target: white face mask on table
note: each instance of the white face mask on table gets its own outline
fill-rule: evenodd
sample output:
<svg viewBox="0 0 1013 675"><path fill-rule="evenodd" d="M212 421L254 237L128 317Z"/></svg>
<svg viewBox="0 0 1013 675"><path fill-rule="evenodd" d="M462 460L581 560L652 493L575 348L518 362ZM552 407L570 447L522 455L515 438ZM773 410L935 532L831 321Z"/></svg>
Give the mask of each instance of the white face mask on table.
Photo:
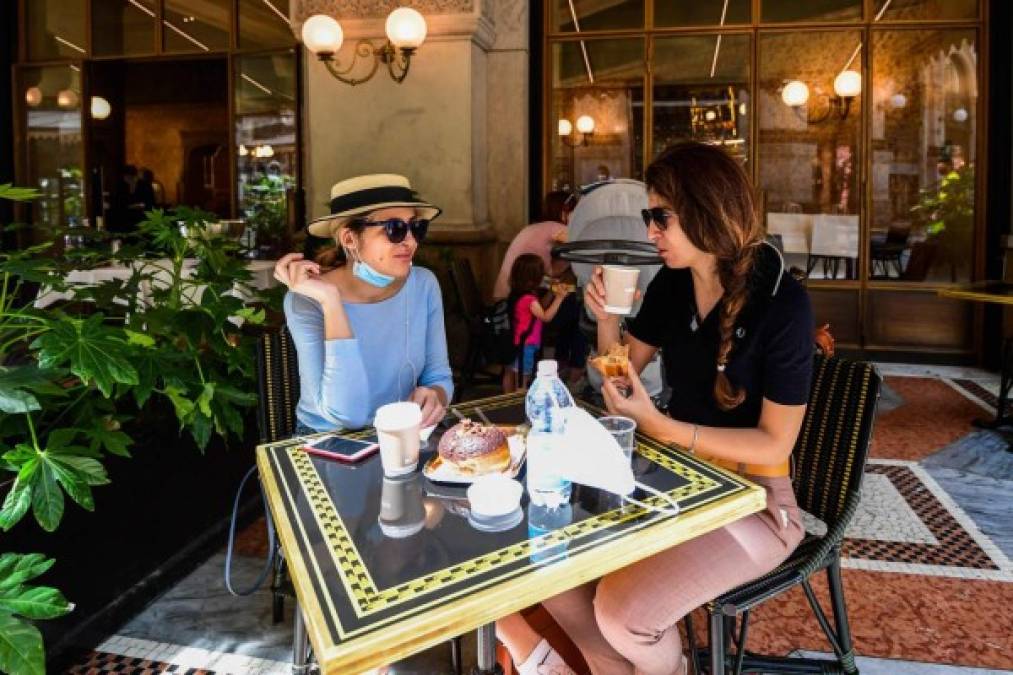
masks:
<svg viewBox="0 0 1013 675"><path fill-rule="evenodd" d="M611 434L588 412L578 407L565 408L566 422L566 441L552 453L555 473L572 482L601 489L622 496L625 500L649 510L668 515L676 515L679 511L678 505L671 497L635 480L631 464ZM637 487L668 501L669 506L661 508L641 502L629 497Z"/></svg>

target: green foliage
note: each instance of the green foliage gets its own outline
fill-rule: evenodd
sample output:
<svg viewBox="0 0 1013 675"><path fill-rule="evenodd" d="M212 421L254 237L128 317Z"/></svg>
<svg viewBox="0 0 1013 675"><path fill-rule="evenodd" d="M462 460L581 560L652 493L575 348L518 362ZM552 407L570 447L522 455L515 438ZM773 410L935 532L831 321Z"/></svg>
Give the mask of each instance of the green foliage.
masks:
<svg viewBox="0 0 1013 675"><path fill-rule="evenodd" d="M973 229L974 203L974 167L969 164L945 174L937 185L922 190L918 202L912 209L913 213L921 222L929 236L940 236L944 235L958 237L969 235Z"/></svg>
<svg viewBox="0 0 1013 675"><path fill-rule="evenodd" d="M258 241L269 245L277 243L284 237L287 214L287 192L294 184L294 178L288 175L272 176L265 176L249 181L243 188L243 206L247 226L256 230Z"/></svg>
<svg viewBox="0 0 1013 675"><path fill-rule="evenodd" d="M42 675L46 672L42 638L37 628L27 620L40 620L58 618L72 610L72 606L57 589L30 585L26 583L46 572L55 562L37 553L23 555L11 553L0 554L0 671L15 674Z"/></svg>
<svg viewBox="0 0 1013 675"><path fill-rule="evenodd" d="M278 294L261 295L253 288L237 243L208 231L217 216L182 207L174 212L150 211L137 236L113 256L99 248L67 251L54 257L51 244L0 253L0 486L6 487L0 507L0 529L7 531L29 515L48 533L58 528L69 502L90 512L95 506L93 489L109 482L104 462L110 456L130 457L132 417L172 410L182 433L188 433L202 450L215 434L227 440L243 434L244 410L255 404L255 340L237 325L264 322L265 310L249 304L265 302L276 309ZM28 620L52 618L71 610L59 590L27 587L23 582L48 568L41 555L17 557L0 555L0 671L15 673L45 672L41 634ZM70 271L117 263L131 270L129 278L106 281L87 287L65 282ZM25 293L28 284L38 284L45 293L64 293L63 297L43 309L34 308L35 293ZM35 192L0 184L0 198L31 199ZM50 241L59 241L63 232L54 232ZM102 235L85 231L91 240Z"/></svg>

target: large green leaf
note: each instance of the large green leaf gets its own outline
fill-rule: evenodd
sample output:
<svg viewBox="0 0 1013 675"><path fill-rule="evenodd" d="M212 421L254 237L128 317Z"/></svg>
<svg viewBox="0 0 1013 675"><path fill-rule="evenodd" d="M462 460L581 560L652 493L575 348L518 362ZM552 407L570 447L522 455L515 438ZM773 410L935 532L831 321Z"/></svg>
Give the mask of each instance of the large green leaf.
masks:
<svg viewBox="0 0 1013 675"><path fill-rule="evenodd" d="M90 440L89 449L94 452L101 449L111 454L126 457L130 457L129 447L133 441L125 432L119 430L118 423L112 421L110 417L101 417L93 420L92 426L83 430Z"/></svg>
<svg viewBox="0 0 1013 675"><path fill-rule="evenodd" d="M41 405L35 395L37 393L59 396L65 395L61 388L53 384L52 380L59 376L58 371L38 368L33 365L7 367L0 366L0 412L11 414L25 413L41 409Z"/></svg>
<svg viewBox="0 0 1013 675"><path fill-rule="evenodd" d="M62 517L64 510L64 495L57 482L56 473L50 463L40 463L32 489L32 509L36 520L42 528L48 532L54 532Z"/></svg>
<svg viewBox="0 0 1013 675"><path fill-rule="evenodd" d="M49 570L56 561L47 558L41 553L21 554L5 553L4 558L5 568L0 574L0 593L6 593L26 582L39 576Z"/></svg>
<svg viewBox="0 0 1013 675"><path fill-rule="evenodd" d="M0 671L14 675L45 675L45 663L42 636L36 627L30 623L0 610Z"/></svg>
<svg viewBox="0 0 1013 675"><path fill-rule="evenodd" d="M31 346L38 350L39 362L42 367L57 367L69 363L71 371L86 383L94 382L107 398L112 394L114 383L120 383L134 385L138 384L138 375L130 360L130 352L122 335L122 330L103 325L103 314L96 313L83 320L71 319L57 322L53 329L35 340Z"/></svg>
<svg viewBox="0 0 1013 675"><path fill-rule="evenodd" d="M74 473L76 477L91 486L105 485L110 482L106 470L98 460L88 457L59 454L48 452L45 457L49 463L61 466Z"/></svg>
<svg viewBox="0 0 1013 675"><path fill-rule="evenodd" d="M56 618L65 615L73 608L60 591L51 587L30 587L25 589L13 589L9 592L0 592L0 612L4 611L23 616L29 619L40 620Z"/></svg>
<svg viewBox="0 0 1013 675"><path fill-rule="evenodd" d="M5 531L10 530L26 513L31 503L32 493L30 480L25 482L19 478L15 482L14 486L7 495L0 510L0 527Z"/></svg>
<svg viewBox="0 0 1013 675"><path fill-rule="evenodd" d="M40 194L36 188L25 188L15 187L10 183L0 184L0 198L15 201L27 201L35 198Z"/></svg>

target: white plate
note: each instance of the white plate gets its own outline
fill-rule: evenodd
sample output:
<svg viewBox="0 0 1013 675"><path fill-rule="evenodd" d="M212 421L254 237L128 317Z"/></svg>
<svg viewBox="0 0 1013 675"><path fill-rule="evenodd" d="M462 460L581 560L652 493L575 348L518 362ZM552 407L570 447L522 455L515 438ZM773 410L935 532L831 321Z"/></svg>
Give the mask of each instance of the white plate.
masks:
<svg viewBox="0 0 1013 675"><path fill-rule="evenodd" d="M442 461L437 468L431 468L438 455L434 455L423 467L423 474L430 480L443 483L471 484L479 475L461 473L449 464ZM524 437L518 434L514 434L507 437L511 455L511 465L501 473L510 478L516 478L525 461L526 453L526 443Z"/></svg>

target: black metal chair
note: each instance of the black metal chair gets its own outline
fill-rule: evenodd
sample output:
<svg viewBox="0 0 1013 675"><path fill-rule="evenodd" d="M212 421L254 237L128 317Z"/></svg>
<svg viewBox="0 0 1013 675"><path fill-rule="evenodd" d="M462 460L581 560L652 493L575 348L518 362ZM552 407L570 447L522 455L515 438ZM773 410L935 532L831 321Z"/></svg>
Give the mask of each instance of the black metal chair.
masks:
<svg viewBox="0 0 1013 675"><path fill-rule="evenodd" d="M258 424L261 443L269 443L288 439L294 435L296 424L295 410L298 402L300 386L297 355L291 335L285 325L277 329L266 331L260 335L257 348L258 396ZM287 573L283 555L277 546L274 558L275 562L271 584L272 600L272 619L275 624L283 622L285 596L295 598L295 592ZM454 672L460 675L462 661L460 636L450 640L452 665ZM306 632L296 617L296 649L306 649Z"/></svg>
<svg viewBox="0 0 1013 675"><path fill-rule="evenodd" d="M465 390L477 383L495 384L499 383L501 374L494 374L483 369L487 347L485 340L487 335L483 321L487 308L483 300L480 289L469 260L465 258L455 258L449 265L450 276L456 292L461 312L468 326L468 345L459 384L456 388L455 399L461 400Z"/></svg>
<svg viewBox="0 0 1013 675"><path fill-rule="evenodd" d="M709 675L748 672L779 673L858 673L842 587L840 556L845 531L859 505L863 477L882 378L871 364L816 356L808 410L793 455L793 485L799 507L824 522L828 529L823 536L808 535L787 561L767 575L725 593L707 605L710 646L706 649L696 649L691 615L686 617L687 635L695 673L701 673L701 661L710 664ZM827 660L756 655L746 650L750 610L797 586L801 586L836 658ZM832 626L813 591L810 578L820 570L826 570L833 615Z"/></svg>
<svg viewBox="0 0 1013 675"><path fill-rule="evenodd" d="M290 438L295 432L295 411L300 389L297 356L293 341L287 327L283 325L277 329L263 332L259 337L257 348L258 402L257 410L260 443L271 443ZM272 597L272 621L276 624L283 620L285 596L294 597L294 591L285 571L284 558L276 545L271 587Z"/></svg>

